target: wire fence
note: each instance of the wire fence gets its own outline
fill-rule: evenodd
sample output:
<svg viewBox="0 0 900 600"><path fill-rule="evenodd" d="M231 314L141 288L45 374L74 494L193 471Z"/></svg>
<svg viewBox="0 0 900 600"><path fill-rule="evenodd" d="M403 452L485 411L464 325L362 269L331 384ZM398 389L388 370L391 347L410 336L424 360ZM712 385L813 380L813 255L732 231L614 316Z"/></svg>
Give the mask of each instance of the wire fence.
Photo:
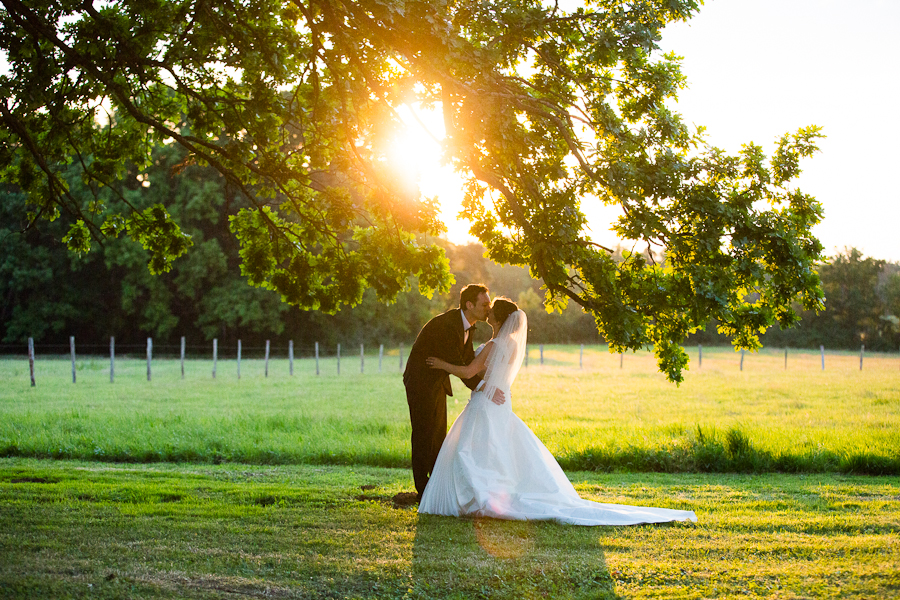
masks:
<svg viewBox="0 0 900 600"><path fill-rule="evenodd" d="M323 373L323 363L329 360L336 361L336 374L340 375L342 359L345 370L354 368L354 362L358 360L359 373L365 373L367 358L365 345L360 344L356 355L355 349L343 348L340 343L330 352L317 342L307 349L308 354L296 353L293 341L289 341L286 348L274 348L268 339L263 347L244 347L240 339L233 348L220 346L217 339L213 339L211 345L189 346L183 336L180 345L154 345L152 338L147 338L146 345L116 345L114 336L107 347L94 344L76 345L75 337L70 337L69 345L45 344L36 349L32 338L28 339L27 352L31 385L36 386L35 365L36 360L70 360L72 383L78 383L78 361L88 359L93 362L104 360L103 352L108 350L109 372L109 382L115 382L117 362L143 360L142 356L146 357L146 379L152 381L154 362L179 360L181 377L185 377L187 363L211 361L211 377L216 378L221 372L219 362L225 369L230 362L236 369L236 376L240 379L242 363L263 361L264 377L269 377L270 363L287 360L288 374L294 376L296 362L314 362L316 376ZM404 347L402 343L393 351L382 344L377 349L377 373L390 368L387 363L393 364L393 368L402 371L404 366ZM9 345L0 345L0 351L8 356L15 350Z"/></svg>
<svg viewBox="0 0 900 600"><path fill-rule="evenodd" d="M163 363L168 377L173 365L180 366L180 375L183 380L188 372L193 378L203 371L213 379L220 375L242 378L242 366L251 365L255 376L261 369L263 377L269 377L270 370L279 369L278 375L299 373L321 375L359 374L402 372L405 365L407 345L387 346L383 344L368 348L363 344L337 345L327 348L317 342L300 348L291 341L285 346L274 347L268 339L264 346L243 346L241 339L235 345L223 346L215 339L204 345L188 345L183 337L179 345L154 345L152 338L147 338L146 345L127 344L117 346L113 337L107 345L90 344L76 345L75 337L70 337L69 344L42 344L36 347L30 337L26 348L16 345L0 345L0 352L14 361L24 349L28 360L31 385L37 385L35 361L69 361L71 365L71 381L77 383L79 370L108 370L109 382L115 383L118 367L126 365L129 378L135 375L135 364L146 363L146 380L152 381L155 367ZM557 344L545 357L545 346L541 344L526 348L524 367L551 365L584 368L598 368L596 359L585 361L585 345L565 347L566 352L560 352ZM840 368L847 369L849 352L843 350L827 354L824 346L820 346L816 362L823 372L831 361L828 357L838 358ZM792 353L801 356L805 369L809 367L814 350L783 348L783 369L788 370ZM698 370L703 370L704 348L699 345L692 349L691 357ZM738 370L743 371L749 353L741 350L733 360ZM626 362L635 360L631 354L617 354L618 369L624 369ZM867 358L865 346L860 347L857 367L862 371ZM588 352L595 356L598 350L608 353L605 345L588 347ZM713 350L716 364L722 364L722 348ZM767 368L773 368L773 351L769 349ZM634 362L647 362L645 356ZM108 367L100 366L108 360ZM85 361L91 362L88 369ZM707 362L711 354L707 351Z"/></svg>

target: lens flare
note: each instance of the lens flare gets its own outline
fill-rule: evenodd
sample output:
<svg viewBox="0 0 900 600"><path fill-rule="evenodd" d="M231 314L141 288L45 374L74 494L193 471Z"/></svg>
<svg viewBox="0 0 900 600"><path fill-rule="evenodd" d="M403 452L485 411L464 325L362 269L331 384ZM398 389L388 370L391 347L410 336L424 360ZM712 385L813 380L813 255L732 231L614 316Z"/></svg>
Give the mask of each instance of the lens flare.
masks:
<svg viewBox="0 0 900 600"><path fill-rule="evenodd" d="M490 555L496 558L519 558L531 552L534 547L534 538L533 525L527 521L512 521L483 517L476 517L473 522L476 538L481 548Z"/></svg>

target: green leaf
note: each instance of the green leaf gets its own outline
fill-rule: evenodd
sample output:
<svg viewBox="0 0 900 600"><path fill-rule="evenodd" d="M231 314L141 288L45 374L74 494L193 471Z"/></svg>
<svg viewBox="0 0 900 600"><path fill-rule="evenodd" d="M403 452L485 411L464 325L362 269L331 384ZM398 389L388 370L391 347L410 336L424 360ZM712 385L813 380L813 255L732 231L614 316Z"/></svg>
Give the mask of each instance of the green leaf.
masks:
<svg viewBox="0 0 900 600"><path fill-rule="evenodd" d="M90 232L86 224L82 220L78 220L70 226L68 232L62 241L66 244L67 248L72 252L81 255L87 254L91 248L91 237Z"/></svg>

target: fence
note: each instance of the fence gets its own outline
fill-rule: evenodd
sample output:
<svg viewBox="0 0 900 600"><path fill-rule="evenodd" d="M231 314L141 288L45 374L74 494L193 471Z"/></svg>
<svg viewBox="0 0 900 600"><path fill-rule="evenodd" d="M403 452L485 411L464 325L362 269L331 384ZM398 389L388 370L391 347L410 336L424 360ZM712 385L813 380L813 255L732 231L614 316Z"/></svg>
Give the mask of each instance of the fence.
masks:
<svg viewBox="0 0 900 600"><path fill-rule="evenodd" d="M825 346L821 344L819 348L821 359L821 370L825 371L826 361ZM865 352L865 346L864 344L860 346L859 361L859 370L862 371L864 362ZM789 348L784 348L784 370L788 369ZM741 349L740 352L740 360L739 367L742 372L743 370L744 361L745 355L745 350ZM698 345L698 367L702 367L702 345Z"/></svg>
<svg viewBox="0 0 900 600"><path fill-rule="evenodd" d="M237 340L236 353L230 357L220 356L218 339L213 339L210 346L187 346L186 339L182 336L176 356L180 362L180 378L185 379L185 365L189 349L194 357L201 356L201 350L207 351L206 357L211 359L211 377L216 378L219 371L219 360L233 358L235 362L237 379L241 378L242 361L247 357L241 340ZM153 338L147 338L146 347L132 345L125 348L129 352L123 357L128 358L138 349L142 355L146 352L146 379L151 382L153 377L154 349ZM109 344L109 381L114 384L116 376L116 360L123 358L120 354L117 358L115 337L111 337ZM33 338L28 338L27 349L31 386L36 386L35 366L36 356ZM326 354L317 341L311 349L309 359L314 360L316 376L322 374L320 362L326 359ZM67 348L72 367L71 371L73 383L77 383L77 357L75 338L70 336ZM264 365L264 376L268 378L272 351L271 340L266 340L263 357ZM295 353L294 342L290 340L287 349L288 371L292 377L295 371ZM378 372L384 372L389 357L383 344L378 347ZM396 364L401 373L404 366L404 344L398 346ZM365 345L359 344L359 373L365 373ZM337 344L335 353L337 374L340 375L342 358L341 344ZM58 357L63 347L56 345L44 347L56 351L51 354ZM98 345L89 345L88 349L95 350L88 355L96 358ZM262 351L264 348L250 348L251 352ZM173 346L166 346L164 350L171 350ZM5 346L4 350L9 350L10 346ZM345 362L353 359L345 358ZM173 352L167 352L168 357Z"/></svg>
<svg viewBox="0 0 900 600"><path fill-rule="evenodd" d="M179 346L162 346L163 353L168 356L176 356L180 361L180 377L185 379L185 364L189 349L193 357L204 356L211 359L211 377L216 378L219 371L219 359L230 361L231 357L220 356L218 339L213 339L211 345L188 347L183 336ZM342 344L336 345L334 354L329 356L317 341L311 348L307 360L314 364L315 375L323 375L322 361L334 360L335 374L340 376L342 362L351 365L356 364L355 353L342 357ZM241 367L247 350L256 355L262 354L264 376L269 377L270 361L273 357L271 343L267 340L264 347L245 349L238 339L234 356L236 378L241 379ZM396 365L398 373L404 369L404 344L398 344L397 358L389 357L382 343L378 348L377 361L377 373L383 373L386 367L393 370L389 363ZM146 346L125 346L126 358L137 351L142 355L146 354L146 379L151 382L153 375L154 347L152 338L147 338ZM71 369L72 382L77 384L77 358L75 338L70 336L68 347ZM31 386L36 386L35 365L35 347L33 339L29 337L27 347ZM109 343L109 381L114 384L116 376L116 346L114 336ZM295 373L295 349L293 341L289 341L287 349L288 370L290 377ZM360 374L366 373L366 359L365 346L360 343L358 360ZM537 348L538 365L545 366L545 348L541 343ZM578 369L584 369L585 346L581 344L578 350ZM703 345L697 345L697 369L703 369ZM826 369L826 352L824 346L819 347L821 370ZM526 347L524 366L528 367L535 347ZM740 371L744 371L745 351L740 350L737 366ZM859 356L859 371L863 370L865 355L865 346L861 346ZM789 349L784 347L784 370L789 368ZM625 354L619 353L618 368L625 369ZM562 363L558 358L551 362L558 367ZM806 356L810 355L808 351L796 350ZM96 350L99 346L94 345L87 348ZM46 346L59 350L61 346ZM564 366L575 366L573 361ZM97 356L97 352L88 355ZM305 360L302 356L296 360Z"/></svg>

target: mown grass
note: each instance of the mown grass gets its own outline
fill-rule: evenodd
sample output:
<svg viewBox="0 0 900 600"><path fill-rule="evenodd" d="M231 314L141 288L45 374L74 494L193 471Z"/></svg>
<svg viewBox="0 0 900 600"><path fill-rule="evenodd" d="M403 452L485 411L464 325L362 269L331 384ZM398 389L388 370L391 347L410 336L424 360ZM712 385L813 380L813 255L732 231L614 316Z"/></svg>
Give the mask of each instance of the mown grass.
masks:
<svg viewBox="0 0 900 600"><path fill-rule="evenodd" d="M887 598L900 596L900 484L896 478L835 475L643 474L569 473L582 496L601 501L691 509L698 514L698 524L584 528L545 522L511 522L420 516L414 510L393 508L389 497L412 484L408 470L371 467L206 465L161 464L137 465L0 458L0 597L7 598L434 598Z"/></svg>
<svg viewBox="0 0 900 600"><path fill-rule="evenodd" d="M829 353L822 372L818 353L789 352L787 371L780 349L745 355L744 369L739 371L739 355L728 349L704 349L702 368L695 362L679 388L663 380L649 354L626 355L623 360L596 347L584 350L583 368L579 368L579 347L547 346L540 366L536 347L513 388L514 408L568 470L695 472L824 472L900 474L900 355L867 355L861 372L858 353ZM237 379L234 361L219 360L217 379L211 379L212 361L189 361L182 381L178 360L155 360L152 381L147 382L145 361L118 359L115 383L109 383L108 360L97 358L78 362L78 383L73 384L68 360L40 359L37 364L37 387L29 387L27 360L0 360L0 456L48 457L123 462L236 462L258 464L332 464L405 467L409 460L409 422L395 349L378 373L376 356L367 357L365 374L359 374L359 356L342 361L342 374L337 376L334 358L321 360L319 377L310 358L296 361L294 377L288 375L287 360L272 360L265 378L261 360L243 360L241 379ZM462 410L469 392L456 381L456 395L450 399L450 420Z"/></svg>

